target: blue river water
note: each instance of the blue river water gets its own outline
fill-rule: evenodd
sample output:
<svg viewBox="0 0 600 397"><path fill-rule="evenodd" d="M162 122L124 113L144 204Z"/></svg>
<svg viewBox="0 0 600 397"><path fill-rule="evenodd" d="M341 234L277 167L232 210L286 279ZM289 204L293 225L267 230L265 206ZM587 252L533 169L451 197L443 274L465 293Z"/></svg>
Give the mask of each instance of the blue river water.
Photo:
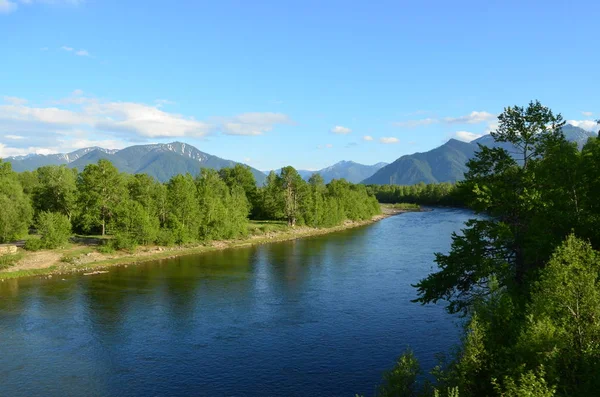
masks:
<svg viewBox="0 0 600 397"><path fill-rule="evenodd" d="M413 285L434 269L434 252L448 252L452 232L458 231L473 213L456 209L436 209L429 212L401 214L367 226L316 237L229 250L110 269L109 273L90 276L77 275L4 281L0 285L0 396L337 396L372 395L383 373L408 346L413 350L426 370L435 365L435 353L448 351L458 341L459 331L455 318L446 314L442 305L421 305L409 302L417 296Z"/></svg>

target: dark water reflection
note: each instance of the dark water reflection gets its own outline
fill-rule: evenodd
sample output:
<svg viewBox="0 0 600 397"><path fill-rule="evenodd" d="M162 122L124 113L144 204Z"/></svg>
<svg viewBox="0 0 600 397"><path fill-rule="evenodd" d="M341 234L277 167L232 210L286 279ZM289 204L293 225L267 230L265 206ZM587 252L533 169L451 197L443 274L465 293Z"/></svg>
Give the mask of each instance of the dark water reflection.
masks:
<svg viewBox="0 0 600 397"><path fill-rule="evenodd" d="M258 396L352 396L356 393L372 394L383 370L389 367L406 346L410 345L426 367L434 365L434 353L447 350L457 339L458 331L451 318L445 314L441 306L421 306L409 302L416 295L411 285L432 270L433 251L448 251L451 232L459 229L470 214L460 210L439 209L432 212L404 214L369 226L325 236L162 261L144 265L111 269L109 273L88 277L77 275L50 280L32 279L0 283L0 396L151 396L155 395Z"/></svg>

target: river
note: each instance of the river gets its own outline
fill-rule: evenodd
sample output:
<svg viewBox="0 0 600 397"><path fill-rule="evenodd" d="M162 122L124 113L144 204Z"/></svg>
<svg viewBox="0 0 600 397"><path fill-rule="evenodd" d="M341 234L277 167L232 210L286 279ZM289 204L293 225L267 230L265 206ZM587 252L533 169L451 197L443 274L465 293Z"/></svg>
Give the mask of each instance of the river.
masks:
<svg viewBox="0 0 600 397"><path fill-rule="evenodd" d="M406 347L410 346L426 369L435 364L434 353L447 351L458 341L459 331L455 318L446 314L442 305L421 305L409 302L416 296L412 285L434 269L434 251L448 252L452 232L459 230L472 213L455 209L437 209L433 211L398 215L367 226L316 237L177 258L133 266L113 268L108 273L91 276L75 275L11 280L0 283L0 396L337 396L372 395L383 371L389 368Z"/></svg>

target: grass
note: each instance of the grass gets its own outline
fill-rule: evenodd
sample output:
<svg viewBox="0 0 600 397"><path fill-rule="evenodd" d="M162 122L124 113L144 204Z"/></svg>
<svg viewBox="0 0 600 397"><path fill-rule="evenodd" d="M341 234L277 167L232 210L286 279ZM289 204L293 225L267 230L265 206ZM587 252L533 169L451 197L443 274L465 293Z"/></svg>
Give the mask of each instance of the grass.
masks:
<svg viewBox="0 0 600 397"><path fill-rule="evenodd" d="M421 208L418 204L408 203L396 203L394 204L384 204L385 207L398 210L404 210L408 211L411 210L415 211L416 210L420 210Z"/></svg>
<svg viewBox="0 0 600 397"><path fill-rule="evenodd" d="M277 232L284 232L290 229L286 221L250 221L248 225L248 231L249 235L255 236L265 234Z"/></svg>
<svg viewBox="0 0 600 397"><path fill-rule="evenodd" d="M18 252L15 254L0 255L0 270L6 269L16 264L19 260L23 258L24 254L23 252Z"/></svg>

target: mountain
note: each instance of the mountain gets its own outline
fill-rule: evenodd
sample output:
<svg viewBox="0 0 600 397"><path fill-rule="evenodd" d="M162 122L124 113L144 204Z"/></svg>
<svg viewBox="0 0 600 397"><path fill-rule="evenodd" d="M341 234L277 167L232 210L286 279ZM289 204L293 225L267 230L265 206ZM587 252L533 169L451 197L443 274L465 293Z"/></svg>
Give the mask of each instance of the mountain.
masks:
<svg viewBox="0 0 600 397"><path fill-rule="evenodd" d="M302 170L296 170L304 180L308 180L314 173L319 173L323 178L325 183L329 183L332 179L344 179L352 183L359 183L374 174L378 170L387 165L387 163L382 162L372 165L365 165L350 161L341 161L333 165L316 171ZM274 172L279 173L282 169L278 169ZM271 171L265 171L266 175Z"/></svg>
<svg viewBox="0 0 600 397"><path fill-rule="evenodd" d="M464 179L464 174L467 169L466 164L468 160L472 158L479 147L478 144L490 147L502 147L510 153L516 152L514 146L509 143L501 142L495 142L491 135L486 135L468 143L452 139L443 145L430 151L403 156L392 163L382 168L370 177L363 180L363 184L391 184L410 185L422 182L429 183L454 182ZM580 150L588 139L598 135L568 124L563 127L563 133L568 141L577 143Z"/></svg>
<svg viewBox="0 0 600 397"><path fill-rule="evenodd" d="M205 153L190 145L179 142L164 144L137 145L118 150L111 150L95 147L82 149L66 154L40 155L32 155L6 158L6 161L11 162L14 170L19 172L33 170L41 166L65 164L81 171L86 165L94 163L101 159L110 160L121 172L134 173L145 173L154 177L163 182L169 180L172 176L189 172L193 175L199 174L201 168L218 169L235 166L236 162L224 159ZM251 168L258 184L263 185L266 175L255 169Z"/></svg>
<svg viewBox="0 0 600 397"><path fill-rule="evenodd" d="M350 161L341 161L331 166L318 171L318 172L324 179L325 183L329 183L332 179L344 179L352 183L359 183L363 180L371 176L376 172L388 164L382 162L372 165L365 165Z"/></svg>
<svg viewBox="0 0 600 397"><path fill-rule="evenodd" d="M422 182L428 183L451 182L462 179L463 175L466 170L466 163L474 154L477 149L477 145L460 141L455 139L451 139L443 145L428 152L418 153L403 156L392 163L380 169L371 176L363 181L364 184L390 184L410 185Z"/></svg>

